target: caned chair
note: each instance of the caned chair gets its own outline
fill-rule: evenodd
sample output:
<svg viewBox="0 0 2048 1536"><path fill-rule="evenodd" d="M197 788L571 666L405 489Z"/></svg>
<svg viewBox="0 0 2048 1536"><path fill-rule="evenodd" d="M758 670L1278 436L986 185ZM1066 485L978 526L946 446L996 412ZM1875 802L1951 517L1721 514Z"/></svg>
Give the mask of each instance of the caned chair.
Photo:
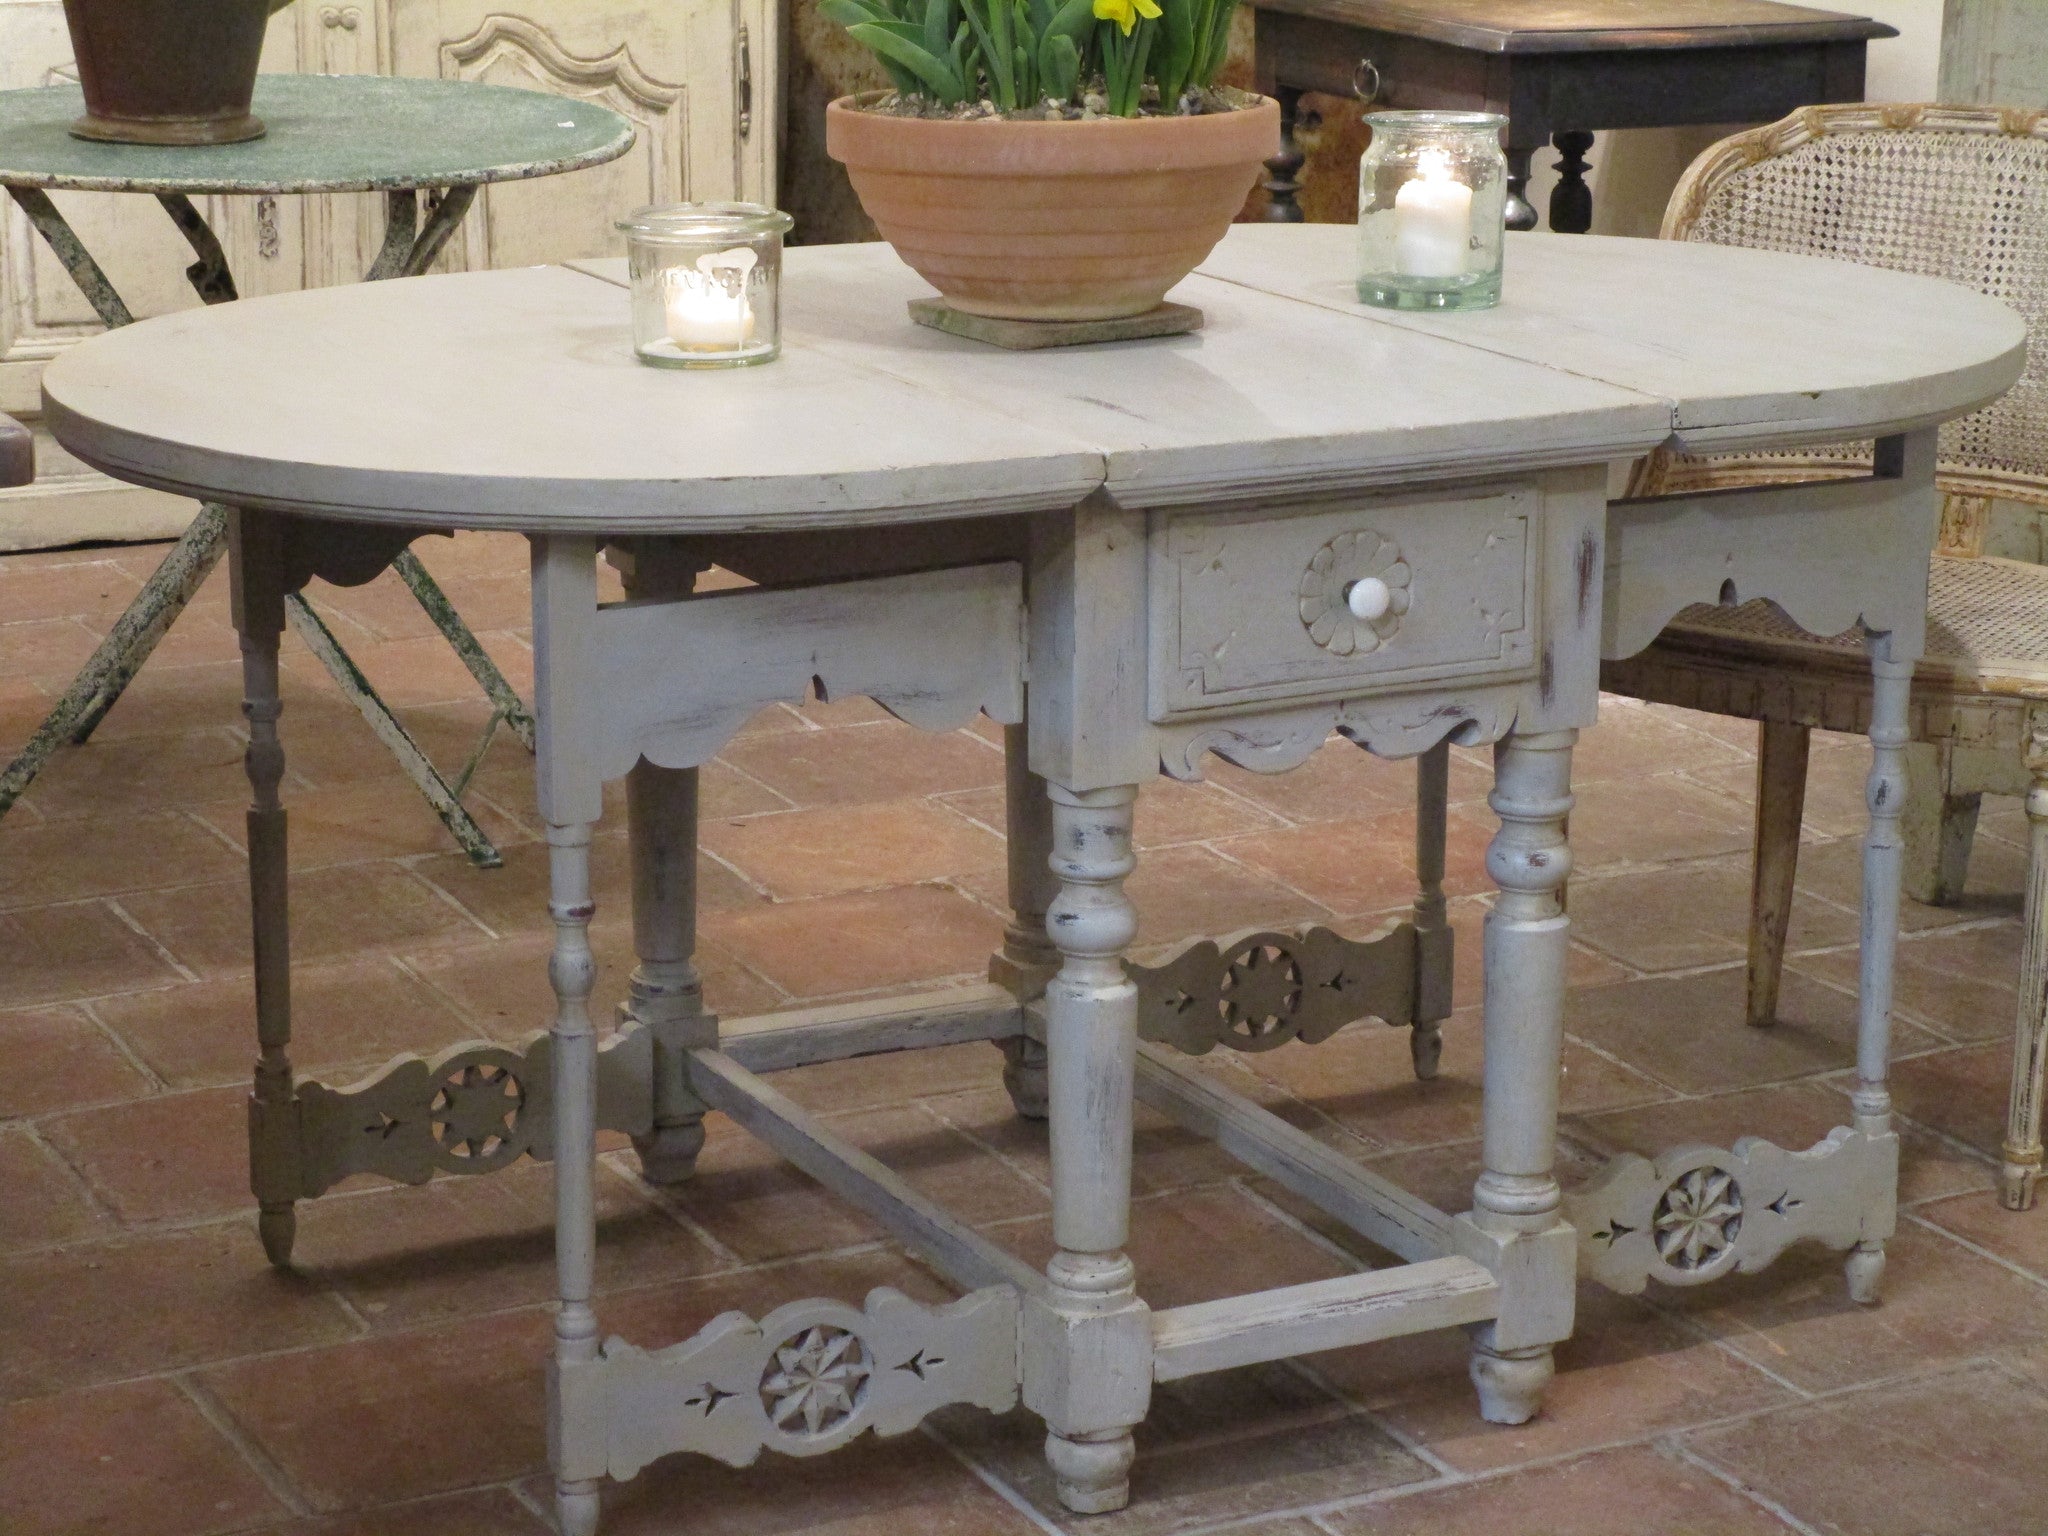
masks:
<svg viewBox="0 0 2048 1536"><path fill-rule="evenodd" d="M1940 548L1931 565L1926 655L1914 672L1905 888L1919 900L1940 904L1960 897L1982 793L2024 795L2031 843L2012 1088L2001 1178L2002 1200L2016 1210L2030 1205L2040 1165L2044 1065L2048 1065L2048 622L2048 567L1983 554L1993 498L2048 508L2048 113L1981 107L1856 105L1813 108L1714 145L1689 168L1668 205L1662 237L1796 252L1951 278L2002 300L2024 315L2034 347L2022 382L1990 407L1941 429L1939 479L1945 497ZM1603 686L1619 694L1761 721L1746 1010L1753 1026L1774 1022L1793 890L1811 729L1861 732L1869 727L1870 677L1859 635L1808 636L1767 603L1686 608L1649 650L1603 669ZM1696 458L1660 453L1637 466L1631 494L1648 495L1869 474L1870 443L1817 452Z"/></svg>
<svg viewBox="0 0 2048 1536"><path fill-rule="evenodd" d="M34 465L31 436L27 428L8 416L0 415L0 488L22 486L31 483L34 477Z"/></svg>

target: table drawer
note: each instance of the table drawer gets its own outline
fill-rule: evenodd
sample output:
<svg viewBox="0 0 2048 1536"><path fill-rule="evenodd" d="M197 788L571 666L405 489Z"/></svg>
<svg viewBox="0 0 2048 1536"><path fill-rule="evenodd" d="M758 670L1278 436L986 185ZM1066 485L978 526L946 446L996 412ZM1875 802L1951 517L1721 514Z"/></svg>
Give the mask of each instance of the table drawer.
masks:
<svg viewBox="0 0 2048 1536"><path fill-rule="evenodd" d="M1149 533L1150 713L1155 722L1255 705L1400 691L1453 679L1507 680L1536 671L1541 491L1519 483L1417 496L1360 497L1231 512L1155 515ZM1353 618L1345 599L1351 583L1375 576L1389 587L1393 604L1383 618L1369 622Z"/></svg>

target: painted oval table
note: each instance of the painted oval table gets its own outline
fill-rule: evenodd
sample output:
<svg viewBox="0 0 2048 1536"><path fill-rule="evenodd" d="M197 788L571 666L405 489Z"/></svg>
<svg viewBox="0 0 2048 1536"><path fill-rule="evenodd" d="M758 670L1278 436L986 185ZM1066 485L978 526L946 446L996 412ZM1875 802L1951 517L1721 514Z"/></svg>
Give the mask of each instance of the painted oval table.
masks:
<svg viewBox="0 0 2048 1536"><path fill-rule="evenodd" d="M271 1257L288 1260L294 1205L351 1174L490 1173L524 1154L555 1158L560 1292L549 1416L564 1530L594 1530L600 1486L670 1452L815 1454L960 1402L1040 1414L1060 1499L1081 1512L1118 1508L1154 1382L1452 1325L1470 1326L1481 1412L1514 1423L1536 1412L1582 1262L1624 1289L1756 1267L1802 1236L1847 1249L1853 1293L1873 1295L1892 1219L1897 1147L1885 1085L1905 702L1935 531L1934 427L2006 389L2021 368L2022 324L1994 302L1930 280L1759 252L1650 242L1513 237L1500 309L1443 318L1364 311L1349 293L1349 230L1237 228L1175 296L1207 316L1197 335L1059 353L1003 353L907 323L922 285L879 244L790 252L783 358L732 374L653 371L634 362L619 263L435 278L285 296L146 322L78 348L45 375L47 420L69 450L120 478L229 503L246 674L259 1059L252 1102L252 1180ZM1686 603L1760 597L1822 634L1864 625L1877 676L1860 1045L1853 1123L1797 1157L1758 1142L1693 1159L1609 1210L1567 1205L1552 1168L1563 1010L1571 748L1596 715L1599 660L1640 648ZM541 805L551 851L556 1027L521 1050L478 1042L336 1089L291 1073L277 658L283 599L313 575L362 582L424 532L512 529L531 536ZM870 696L913 725L946 730L984 712L1008 726L1011 925L987 986L723 1023L705 1011L693 956L696 773L756 708L809 690ZM1268 773L1303 762L1332 735L1420 763L1414 918L1365 943L1318 928L1198 941L1154 966L1127 964L1136 787L1160 771L1194 777L1208 752ZM630 1133L653 1181L689 1178L707 1109L721 1110L925 1255L964 1295L935 1308L888 1290L724 1316L666 1348L601 1340L592 1305L594 1134ZM1448 745L1493 744L1496 773L1485 949L1483 1163L1468 1212L1448 1213L1355 1164L1187 1064L1209 1050L1301 1050L1364 1018L1404 1027L1425 1079L1452 999L1442 879ZM770 1085L782 1067L967 1040L996 1042L1019 1113L1049 1119L1056 1254L1041 1272L966 1225ZM1405 1262L1341 1278L1184 1306L1148 1308L1126 1249L1133 1102L1190 1126ZM1877 436L1875 474L1818 487L1639 503L1609 501L1609 466L1664 444L1735 449ZM607 780L628 780L637 957L625 1024L600 1042L591 1017L589 844ZM1662 1209L1698 1226L1689 1270L1656 1242ZM628 575L628 601L599 603L595 561L607 546ZM715 560L758 584L698 594L694 577ZM1739 1197L1699 1170L1739 1165Z"/></svg>

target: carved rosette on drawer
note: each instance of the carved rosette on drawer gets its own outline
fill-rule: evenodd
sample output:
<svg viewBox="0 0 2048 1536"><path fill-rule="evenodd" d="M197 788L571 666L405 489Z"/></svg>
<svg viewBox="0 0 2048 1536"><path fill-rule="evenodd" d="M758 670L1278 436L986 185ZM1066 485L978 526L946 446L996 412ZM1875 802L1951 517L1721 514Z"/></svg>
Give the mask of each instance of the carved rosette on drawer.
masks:
<svg viewBox="0 0 2048 1536"><path fill-rule="evenodd" d="M824 1298L789 1302L757 1322L736 1311L718 1316L689 1340L651 1351L613 1337L595 1362L562 1370L555 1389L569 1397L572 1443L563 1458L581 1476L632 1477L655 1458L681 1451L698 1452L734 1466L750 1466L764 1449L798 1457L828 1453L869 1429L883 1436L905 1433L938 1408L962 1402L1000 1413L1015 1405L1018 1391L1017 1291L996 1285L942 1306L928 1308L887 1286L870 1292L864 1309Z"/></svg>
<svg viewBox="0 0 2048 1536"><path fill-rule="evenodd" d="M1338 535L1317 550L1299 584L1299 616L1313 643L1338 656L1369 653L1393 638L1409 608L1411 572L1394 541L1370 529ZM1388 587L1388 609L1376 619L1360 619L1352 613L1348 598L1354 583L1371 578L1382 582Z"/></svg>
<svg viewBox="0 0 2048 1536"><path fill-rule="evenodd" d="M1771 1263L1791 1242L1812 1238L1838 1250L1891 1235L1898 1139L1840 1127L1809 1151L1790 1152L1757 1138L1740 1139L1731 1150L1697 1146L1675 1149L1653 1161L1630 1153L1615 1157L1583 1190L1566 1198L1567 1217L1578 1233L1582 1272L1619 1292L1638 1293L1650 1278L1675 1286L1704 1284L1737 1269L1750 1273Z"/></svg>
<svg viewBox="0 0 2048 1536"><path fill-rule="evenodd" d="M1349 1023L1371 1015L1396 1025L1414 1021L1418 957L1416 929L1405 922L1375 941L1353 941L1321 927L1291 933L1253 932L1220 941L1198 940L1158 967L1126 965L1138 989L1139 1036L1197 1056L1220 1044L1244 1051L1269 1051L1293 1039L1315 1044Z"/></svg>
<svg viewBox="0 0 2048 1536"><path fill-rule="evenodd" d="M1149 711L1158 725L1287 709L1364 697L1382 698L1469 681L1478 689L1534 677L1540 659L1537 611L1542 495L1534 485L1509 484L1415 496L1370 495L1250 509L1154 513L1148 530ZM1364 610L1384 604L1373 619L1356 618L1347 600L1355 583L1384 584Z"/></svg>

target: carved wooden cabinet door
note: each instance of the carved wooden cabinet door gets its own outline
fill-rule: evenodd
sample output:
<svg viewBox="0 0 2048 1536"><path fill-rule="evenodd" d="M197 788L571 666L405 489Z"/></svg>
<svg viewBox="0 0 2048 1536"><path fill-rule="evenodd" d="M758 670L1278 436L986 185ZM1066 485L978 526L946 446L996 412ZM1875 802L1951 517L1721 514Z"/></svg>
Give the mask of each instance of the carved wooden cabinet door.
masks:
<svg viewBox="0 0 2048 1536"><path fill-rule="evenodd" d="M648 202L739 198L773 202L779 85L776 46L778 8L761 0L383 0L391 9L390 73L473 80L594 100L631 120L639 136L633 151L609 165L557 178L488 187L442 264L473 269L526 265L617 253L623 247L612 226L621 215Z"/></svg>

